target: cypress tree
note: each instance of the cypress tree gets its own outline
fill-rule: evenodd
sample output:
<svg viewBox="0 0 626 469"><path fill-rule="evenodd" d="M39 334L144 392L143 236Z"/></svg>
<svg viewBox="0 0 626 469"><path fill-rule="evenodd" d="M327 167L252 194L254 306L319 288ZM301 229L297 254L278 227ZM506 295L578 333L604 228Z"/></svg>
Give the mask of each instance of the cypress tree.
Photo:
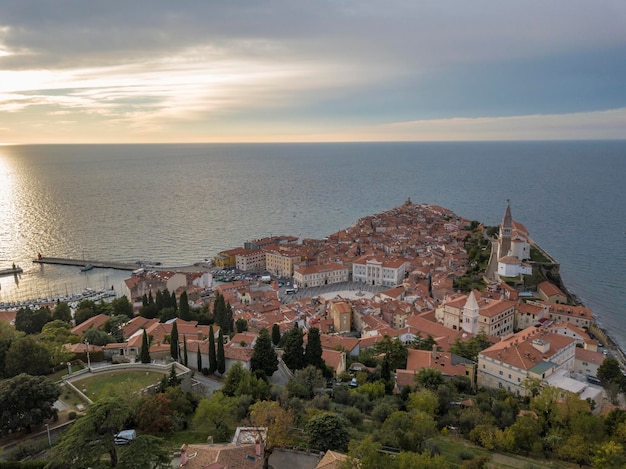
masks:
<svg viewBox="0 0 626 469"><path fill-rule="evenodd" d="M314 327L309 330L307 343L304 356L304 362L305 366L312 365L324 371L326 366L322 356L322 347L319 329Z"/></svg>
<svg viewBox="0 0 626 469"><path fill-rule="evenodd" d="M142 344L140 353L140 357L141 363L150 363L151 361L149 349L149 344L146 329L143 330Z"/></svg>
<svg viewBox="0 0 626 469"><path fill-rule="evenodd" d="M233 312L230 303L225 303L225 321L227 328L226 333L230 334L235 331Z"/></svg>
<svg viewBox="0 0 626 469"><path fill-rule="evenodd" d="M178 340L178 334L177 325L176 321L174 321L171 332L170 339L170 353L173 360L177 361L179 357Z"/></svg>
<svg viewBox="0 0 626 469"><path fill-rule="evenodd" d="M159 312L166 306L163 299L163 294L159 289L158 291L157 289L155 302L157 309Z"/></svg>
<svg viewBox="0 0 626 469"><path fill-rule="evenodd" d="M191 320L190 314L190 310L188 300L187 292L183 291L180 296L179 301L179 317L184 320L187 321Z"/></svg>
<svg viewBox="0 0 626 469"><path fill-rule="evenodd" d="M168 387L171 387L176 386L181 383L182 379L179 379L177 376L176 369L174 364L171 365L170 374L168 380Z"/></svg>
<svg viewBox="0 0 626 469"><path fill-rule="evenodd" d="M283 346L284 352L282 357L285 365L293 371L300 369L304 367L303 331L296 325L295 327L286 332L283 336Z"/></svg>
<svg viewBox="0 0 626 469"><path fill-rule="evenodd" d="M217 359L216 355L215 342L213 326L211 324L209 331L209 348L208 352L209 362L209 366L208 370L210 375L214 374L217 369Z"/></svg>
<svg viewBox="0 0 626 469"><path fill-rule="evenodd" d="M153 297L152 292L150 289L148 296L148 304L154 304L154 300Z"/></svg>
<svg viewBox="0 0 626 469"><path fill-rule="evenodd" d="M278 324L274 324L272 328L272 333L271 338L272 336L272 342L274 346L278 346L280 342L281 336L280 332L280 328Z"/></svg>
<svg viewBox="0 0 626 469"><path fill-rule="evenodd" d="M184 336L184 346L183 363L187 368L188 364L188 360L187 347L186 336Z"/></svg>
<svg viewBox="0 0 626 469"><path fill-rule="evenodd" d="M144 293L142 297L142 306L147 306L148 304L148 298L146 294Z"/></svg>
<svg viewBox="0 0 626 469"><path fill-rule="evenodd" d="M254 352L251 361L251 371L261 370L268 378L272 376L274 372L278 369L278 359L276 353L273 348L270 336L266 328L261 330L254 347Z"/></svg>
<svg viewBox="0 0 626 469"><path fill-rule="evenodd" d="M216 296L214 303L214 309L213 311L216 324L220 326L220 329L226 333L229 333L228 319L227 314L226 303L223 295L219 293Z"/></svg>
<svg viewBox="0 0 626 469"><path fill-rule="evenodd" d="M176 298L175 291L172 291L170 299L169 306L176 310L178 306L177 307L177 302Z"/></svg>
<svg viewBox="0 0 626 469"><path fill-rule="evenodd" d="M223 334L221 328L218 335L217 352L217 371L223 375L225 371L225 362L224 345Z"/></svg>
<svg viewBox="0 0 626 469"><path fill-rule="evenodd" d="M202 372L203 367L202 366L202 358L199 345L198 343L197 350L197 368L198 372Z"/></svg>

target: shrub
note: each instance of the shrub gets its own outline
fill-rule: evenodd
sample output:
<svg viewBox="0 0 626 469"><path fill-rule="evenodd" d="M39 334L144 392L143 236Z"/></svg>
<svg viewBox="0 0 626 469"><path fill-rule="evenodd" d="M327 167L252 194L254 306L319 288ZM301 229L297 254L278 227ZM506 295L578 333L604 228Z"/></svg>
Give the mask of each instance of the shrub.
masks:
<svg viewBox="0 0 626 469"><path fill-rule="evenodd" d="M354 407L348 407L341 411L342 415L353 425L358 426L362 424L364 417L361 411Z"/></svg>
<svg viewBox="0 0 626 469"><path fill-rule="evenodd" d="M432 440L426 440L423 445L424 452L430 452L431 456L434 456L441 455L441 450L439 446L436 441Z"/></svg>
<svg viewBox="0 0 626 469"><path fill-rule="evenodd" d="M462 449L458 454L459 459L462 461L470 460L474 459L475 456L470 450L466 449Z"/></svg>
<svg viewBox="0 0 626 469"><path fill-rule="evenodd" d="M17 446L13 449L5 453L5 459L12 461L20 461L26 458L34 456L40 453L48 448L48 441L44 439L45 440L39 440L27 441Z"/></svg>
<svg viewBox="0 0 626 469"><path fill-rule="evenodd" d="M76 412L72 411L70 413L69 411L68 418L71 420L75 420L77 416Z"/></svg>

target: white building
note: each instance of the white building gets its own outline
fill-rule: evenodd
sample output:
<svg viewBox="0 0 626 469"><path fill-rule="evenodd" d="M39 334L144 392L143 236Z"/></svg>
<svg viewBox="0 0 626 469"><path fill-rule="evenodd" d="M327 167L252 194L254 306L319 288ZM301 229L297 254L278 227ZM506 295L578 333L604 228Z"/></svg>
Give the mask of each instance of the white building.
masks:
<svg viewBox="0 0 626 469"><path fill-rule="evenodd" d="M532 275L532 265L523 262L517 257L512 255L501 257L498 261L498 275L502 277L516 277L520 275Z"/></svg>
<svg viewBox="0 0 626 469"><path fill-rule="evenodd" d="M544 380L558 370L574 370L576 342L573 338L562 336L542 328L530 327L513 335L509 338L495 344L479 353L478 358L478 385L491 388L503 388L520 395L525 395L526 389L523 384L526 379L533 378Z"/></svg>
<svg viewBox="0 0 626 469"><path fill-rule="evenodd" d="M371 285L395 286L400 284L404 281L405 275L405 260L396 258L379 260L374 257L367 256L359 259L353 263L353 269L352 273L354 282L365 283Z"/></svg>

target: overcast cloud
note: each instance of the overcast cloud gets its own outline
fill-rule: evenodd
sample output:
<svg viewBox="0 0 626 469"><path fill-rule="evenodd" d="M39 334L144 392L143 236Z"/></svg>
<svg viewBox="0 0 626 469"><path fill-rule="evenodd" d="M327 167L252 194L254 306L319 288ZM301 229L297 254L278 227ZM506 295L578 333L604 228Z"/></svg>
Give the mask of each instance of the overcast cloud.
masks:
<svg viewBox="0 0 626 469"><path fill-rule="evenodd" d="M622 138L626 135L626 1L567 0L510 2L486 1L347 0L325 1L276 0L272 1L58 1L0 0L0 143L79 142L428 140Z"/></svg>

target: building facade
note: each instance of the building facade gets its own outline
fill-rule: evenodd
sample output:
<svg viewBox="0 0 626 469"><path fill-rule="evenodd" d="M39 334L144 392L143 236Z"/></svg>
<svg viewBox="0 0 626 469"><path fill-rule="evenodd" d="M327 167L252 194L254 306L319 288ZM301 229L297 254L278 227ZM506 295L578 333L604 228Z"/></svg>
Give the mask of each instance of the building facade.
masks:
<svg viewBox="0 0 626 469"><path fill-rule="evenodd" d="M401 259L388 259L380 260L374 257L364 257L354 262L352 268L352 278L354 282L365 283L371 285L381 285L390 287L401 284L405 277L405 261Z"/></svg>
<svg viewBox="0 0 626 469"><path fill-rule="evenodd" d="M478 385L490 388L504 388L519 395L526 395L525 380L531 378L543 380L558 370L573 370L575 363L575 354L576 344L573 338L565 337L540 328L531 327L517 333L507 339L497 343L479 353L478 358L478 373L477 377Z"/></svg>
<svg viewBox="0 0 626 469"><path fill-rule="evenodd" d="M331 262L323 265L312 265L300 266L294 270L293 281L295 286L303 288L319 286L337 283L346 282L349 280L349 271L347 267L338 263Z"/></svg>

